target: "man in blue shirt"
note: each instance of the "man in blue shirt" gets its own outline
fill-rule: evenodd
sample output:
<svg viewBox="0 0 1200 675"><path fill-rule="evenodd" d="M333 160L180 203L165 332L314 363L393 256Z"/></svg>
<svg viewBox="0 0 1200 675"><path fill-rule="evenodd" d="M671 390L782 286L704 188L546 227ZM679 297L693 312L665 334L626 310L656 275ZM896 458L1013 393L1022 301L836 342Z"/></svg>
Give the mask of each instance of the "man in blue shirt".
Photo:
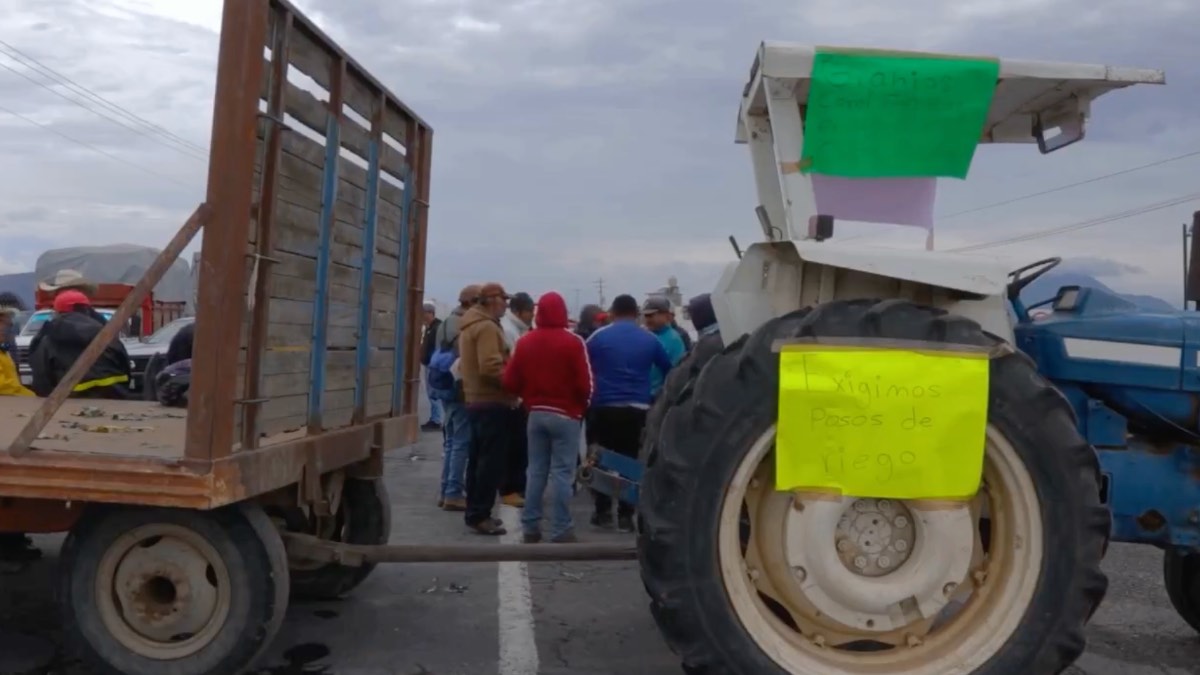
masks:
<svg viewBox="0 0 1200 675"><path fill-rule="evenodd" d="M686 355L686 347L678 331L673 324L674 318L670 302L663 296L651 296L645 302L642 308L643 319L645 326L660 342L668 355L671 367L678 364ZM663 385L669 368L662 368L656 365L651 371L651 396L656 398Z"/></svg>
<svg viewBox="0 0 1200 675"><path fill-rule="evenodd" d="M587 340L587 352L593 376L594 390L586 421L587 442L632 458L637 458L647 414L652 401L650 378L652 367L667 372L673 364L661 341L638 325L639 308L636 299L628 295L621 295L614 299L610 313L613 322L595 331ZM610 527L613 522L611 497L594 492L595 511L590 523L597 527ZM633 506L622 501L617 508L617 529L623 532L633 532Z"/></svg>

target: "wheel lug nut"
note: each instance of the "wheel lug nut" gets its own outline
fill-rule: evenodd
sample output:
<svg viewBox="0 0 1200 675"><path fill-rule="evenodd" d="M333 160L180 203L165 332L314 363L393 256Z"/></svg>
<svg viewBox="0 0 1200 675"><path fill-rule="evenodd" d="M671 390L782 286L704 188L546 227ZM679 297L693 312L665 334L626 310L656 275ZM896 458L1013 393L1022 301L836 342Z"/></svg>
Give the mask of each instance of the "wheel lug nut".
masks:
<svg viewBox="0 0 1200 675"><path fill-rule="evenodd" d="M898 528L905 528L908 524L908 519L903 516L898 516L894 521L894 525Z"/></svg>
<svg viewBox="0 0 1200 675"><path fill-rule="evenodd" d="M943 591L944 595L948 597L954 593L957 588L957 584L952 582L945 584Z"/></svg>
<svg viewBox="0 0 1200 675"><path fill-rule="evenodd" d="M887 556L883 556L878 559L878 566L883 569L886 569L890 568L891 564L890 558L886 557Z"/></svg>
<svg viewBox="0 0 1200 675"><path fill-rule="evenodd" d="M901 539L895 542L894 547L898 552L902 552L906 551L908 547L908 543L905 540Z"/></svg>
<svg viewBox="0 0 1200 675"><path fill-rule="evenodd" d="M761 575L759 571L755 568L751 568L748 572L749 578L753 581L757 581Z"/></svg>
<svg viewBox="0 0 1200 675"><path fill-rule="evenodd" d="M865 569L867 565L867 559L863 556L857 556L854 560L854 564L857 568L861 569Z"/></svg>
<svg viewBox="0 0 1200 675"><path fill-rule="evenodd" d="M798 581L802 582L806 580L807 575L806 570L802 567L796 566L793 570L794 574Z"/></svg>
<svg viewBox="0 0 1200 675"><path fill-rule="evenodd" d="M842 539L837 542L837 550L841 552L846 552L850 550L852 546L850 541L846 539Z"/></svg>

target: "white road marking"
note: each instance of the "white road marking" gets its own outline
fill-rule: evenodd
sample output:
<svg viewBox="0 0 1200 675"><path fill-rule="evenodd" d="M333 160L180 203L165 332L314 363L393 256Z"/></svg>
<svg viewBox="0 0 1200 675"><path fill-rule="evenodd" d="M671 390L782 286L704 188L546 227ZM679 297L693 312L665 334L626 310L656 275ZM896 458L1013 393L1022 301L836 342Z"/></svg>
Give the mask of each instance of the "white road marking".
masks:
<svg viewBox="0 0 1200 675"><path fill-rule="evenodd" d="M537 675L539 670L539 659L536 642L530 586L526 564L522 562L503 562L498 564L498 585L499 675ZM503 544L515 544L521 541L520 509L502 504L498 512L508 532L500 538Z"/></svg>

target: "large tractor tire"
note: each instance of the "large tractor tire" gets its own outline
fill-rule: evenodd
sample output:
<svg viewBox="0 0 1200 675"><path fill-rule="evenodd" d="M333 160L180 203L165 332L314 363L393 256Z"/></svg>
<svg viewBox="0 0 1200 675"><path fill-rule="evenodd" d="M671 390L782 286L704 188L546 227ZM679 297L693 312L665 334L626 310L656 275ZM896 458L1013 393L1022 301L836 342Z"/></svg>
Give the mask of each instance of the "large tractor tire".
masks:
<svg viewBox="0 0 1200 675"><path fill-rule="evenodd" d="M96 507L85 513L68 535L61 553L59 597L65 639L76 656L94 672L115 675L238 675L255 666L281 628L288 603L289 579L284 544L274 525L257 504L244 503L206 512L177 509L122 507Z"/></svg>
<svg viewBox="0 0 1200 675"><path fill-rule="evenodd" d="M1110 516L1100 502L1100 473L1095 451L1078 435L1068 403L1021 354L1011 350L992 360L983 486L969 506L870 499L812 500L775 490L773 464L779 357L772 350L773 340L793 337L878 338L1004 347L972 321L902 300L832 302L775 319L707 363L692 387L668 410L658 435L657 460L646 472L641 493L639 547L643 578L658 626L692 675L933 675L953 673L1047 675L1061 672L1085 650L1084 626L1105 595L1108 580L1099 568L1109 537Z"/></svg>
<svg viewBox="0 0 1200 675"><path fill-rule="evenodd" d="M1194 629L1200 633L1200 553L1184 551L1177 549L1168 549L1164 555L1164 583L1169 599L1179 615Z"/></svg>
<svg viewBox="0 0 1200 675"><path fill-rule="evenodd" d="M677 402L693 384L705 365L725 347L719 334L701 337L691 352L672 369L665 380L661 392L648 413L639 458L643 465L652 464L655 458L654 448L657 442L657 434L649 431L659 429L667 410Z"/></svg>

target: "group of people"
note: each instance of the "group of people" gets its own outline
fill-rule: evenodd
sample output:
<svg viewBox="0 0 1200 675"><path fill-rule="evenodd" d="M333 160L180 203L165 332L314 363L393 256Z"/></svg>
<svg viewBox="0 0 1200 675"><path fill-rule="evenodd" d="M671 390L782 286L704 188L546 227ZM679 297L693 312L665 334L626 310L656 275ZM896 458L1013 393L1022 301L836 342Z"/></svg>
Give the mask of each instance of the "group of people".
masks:
<svg viewBox="0 0 1200 675"><path fill-rule="evenodd" d="M542 543L543 501L550 492L550 543L568 543L578 541L570 509L583 436L589 447L599 447L637 458L648 413L670 372L693 348L691 336L678 326L669 300L653 296L640 305L630 294L616 297L607 311L593 305L583 308L575 328L571 330L566 303L559 293L547 292L535 301L526 292L509 295L501 284L489 283L464 287L457 306L444 320L437 318L435 306L426 303L423 360L432 412L423 429L443 431L444 460L437 506L448 511L463 512L466 526L483 535L506 534L505 524L493 516L496 501L522 508L521 525L524 543ZM633 532L633 506L622 502L615 507L610 496L594 492L593 526ZM693 297L687 308L701 341L718 333L709 295Z"/></svg>

